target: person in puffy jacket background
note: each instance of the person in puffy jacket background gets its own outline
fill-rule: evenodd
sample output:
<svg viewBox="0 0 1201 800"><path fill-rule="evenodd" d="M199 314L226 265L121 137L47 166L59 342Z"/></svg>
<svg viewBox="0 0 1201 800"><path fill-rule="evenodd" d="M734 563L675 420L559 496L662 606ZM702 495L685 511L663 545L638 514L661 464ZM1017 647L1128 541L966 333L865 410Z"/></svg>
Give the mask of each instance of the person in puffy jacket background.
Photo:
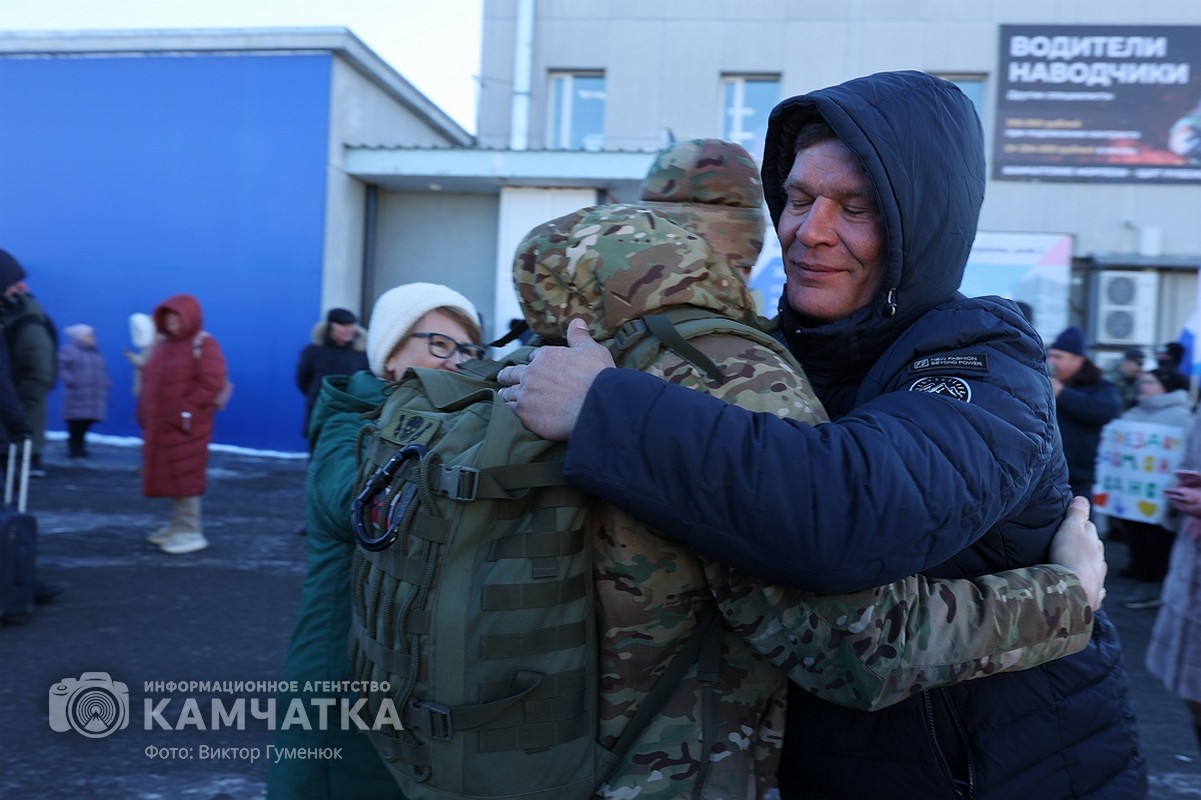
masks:
<svg viewBox="0 0 1201 800"><path fill-rule="evenodd" d="M1046 350L1055 401L1055 410L1069 472L1068 482L1074 494L1091 497L1095 475L1095 463L1102 427L1122 413L1122 400L1118 388L1104 377L1098 366L1087 356L1084 337L1080 329L1073 326L1062 331Z"/></svg>
<svg viewBox="0 0 1201 800"><path fill-rule="evenodd" d="M26 281L28 275L21 263L9 252L0 249L0 322L6 338L13 385L24 409L32 440L31 477L44 477L46 473L41 462L41 453L45 443L47 398L54 386L56 374L57 331L40 302L30 291Z"/></svg>
<svg viewBox="0 0 1201 800"><path fill-rule="evenodd" d="M80 323L65 329L67 341L58 353L58 374L64 388L62 414L68 429L68 454L70 458L87 457L86 434L92 425L105 420L111 383L103 357L97 346L95 332L92 326Z"/></svg>
<svg viewBox="0 0 1201 800"><path fill-rule="evenodd" d="M366 350L367 332L358 323L356 315L350 310L343 308L333 308L328 311L324 320L314 325L311 336L311 342L301 350L296 369L296 381L298 389L305 395L305 415L302 433L307 439L309 422L324 378L330 375L350 375L368 368Z"/></svg>
<svg viewBox="0 0 1201 800"><path fill-rule="evenodd" d="M143 430L143 494L147 497L166 497L171 499L170 519L165 526L146 538L167 554L185 554L209 547L202 528L201 500L207 485L208 446L212 439L216 401L227 380L226 362L216 338L204 331L201 303L192 295L180 293L160 303L152 314L159 337L144 365L137 408L138 423Z"/></svg>

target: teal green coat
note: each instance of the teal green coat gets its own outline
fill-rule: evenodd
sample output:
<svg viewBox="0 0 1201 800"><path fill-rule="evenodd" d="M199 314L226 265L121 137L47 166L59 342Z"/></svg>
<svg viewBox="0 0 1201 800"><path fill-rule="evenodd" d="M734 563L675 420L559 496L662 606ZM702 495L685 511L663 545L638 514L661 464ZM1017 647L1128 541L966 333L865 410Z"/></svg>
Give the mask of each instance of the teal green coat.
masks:
<svg viewBox="0 0 1201 800"><path fill-rule="evenodd" d="M298 682L302 690L306 681L350 681L347 642L351 619L350 596L351 563L356 540L350 525L350 503L355 474L355 442L363 423L360 415L382 402L385 383L364 370L349 376L331 376L324 379L309 427L311 457L306 483L308 562L299 611L285 663L283 680ZM404 799L367 737L356 729L342 731L339 710L330 709L328 730L316 730L318 707L307 701L314 697L339 697L353 705L354 693L303 693L279 696L277 714L281 722L293 697L303 698L314 731L295 726L276 732L275 745L279 748L341 748L341 758L271 762L268 778L268 797L272 800L311 800Z"/></svg>

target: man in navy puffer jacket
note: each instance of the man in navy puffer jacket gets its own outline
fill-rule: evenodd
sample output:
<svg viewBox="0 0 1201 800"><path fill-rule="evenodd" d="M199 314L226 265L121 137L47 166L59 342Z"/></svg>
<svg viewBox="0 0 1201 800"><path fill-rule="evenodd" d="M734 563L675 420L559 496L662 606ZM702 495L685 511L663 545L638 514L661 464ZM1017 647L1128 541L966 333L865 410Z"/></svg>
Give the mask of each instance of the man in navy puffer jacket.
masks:
<svg viewBox="0 0 1201 800"><path fill-rule="evenodd" d="M784 101L771 113L764 155L764 188L783 251L787 283L780 307L780 333L805 368L833 422L809 428L766 414L753 414L633 371L612 369L605 350L569 329L570 348L544 348L529 367L508 368L504 396L529 427L553 438L570 438L566 470L570 480L715 558L776 583L835 593L863 589L918 571L940 576L965 576L1046 561L1049 542L1071 496L1042 343L1012 301L965 297L957 292L976 229L985 183L982 131L973 106L953 84L918 72L880 73ZM930 691L878 713L841 709L794 690L790 705L781 789L786 797L1138 798L1146 793L1146 774L1115 629L1100 612L1091 645L1080 653L1034 669Z"/></svg>

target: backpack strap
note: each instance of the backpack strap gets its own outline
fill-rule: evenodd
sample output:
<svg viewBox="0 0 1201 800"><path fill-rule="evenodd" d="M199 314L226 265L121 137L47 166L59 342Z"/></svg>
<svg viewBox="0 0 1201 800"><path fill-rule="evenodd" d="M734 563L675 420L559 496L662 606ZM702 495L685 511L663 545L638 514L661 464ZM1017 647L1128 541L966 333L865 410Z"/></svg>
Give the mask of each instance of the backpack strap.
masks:
<svg viewBox="0 0 1201 800"><path fill-rule="evenodd" d="M721 383L725 376L713 361L688 342L702 335L717 334L739 335L771 350L799 370L799 366L786 348L765 329L765 321L758 317L734 319L709 309L690 306L678 306L667 309L661 313L630 320L618 328L608 345L618 366L644 371L653 361L663 347L674 352L712 380Z"/></svg>
<svg viewBox="0 0 1201 800"><path fill-rule="evenodd" d="M587 715L582 713L578 694L582 678L579 674L547 675L531 670L519 670L508 685L513 694L493 702L451 707L435 701L410 697L397 712L404 731L416 731L436 741L446 742L469 731L478 736L482 750L492 752L545 748L573 740L586 734ZM385 750L385 758L402 759L418 769L430 763L428 745L380 730L385 736L376 739L377 746ZM536 705L518 709L520 702L548 684L556 694Z"/></svg>
<svg viewBox="0 0 1201 800"><path fill-rule="evenodd" d="M694 782L693 799L700 800L711 762L707 755L715 743L717 732L717 700L715 696L716 688L720 682L721 648L722 631L720 626L715 624L704 631L698 659L697 679L701 684L701 740L700 765Z"/></svg>
<svg viewBox="0 0 1201 800"><path fill-rule="evenodd" d="M432 489L436 495L460 501L469 501L477 499L519 499L528 489L569 484L562 474L562 461L548 461L517 464L505 464L483 469L439 462L430 476ZM366 459L384 469L403 448L380 437L366 441L363 453ZM403 468L413 468L397 462L391 474L380 477L380 486L384 485L398 474L403 474Z"/></svg>
<svg viewBox="0 0 1201 800"><path fill-rule="evenodd" d="M496 348L505 346L519 339L531 330L526 320L522 319L516 324L511 325L510 330L505 334L492 342L488 343L488 346Z"/></svg>
<svg viewBox="0 0 1201 800"><path fill-rule="evenodd" d="M716 382L724 382L725 376L723 371L707 356L684 339L670 319L664 315L649 315L643 318L649 332L655 336L668 348L708 375L710 379Z"/></svg>
<svg viewBox="0 0 1201 800"><path fill-rule="evenodd" d="M702 729L703 743L706 749L712 745L716 723L712 699L712 683L716 682L716 665L720 664L721 644L721 627L718 621L719 614L716 606L708 605L701 615L696 628L648 693L612 749L614 765L601 783L607 783L620 767L624 756L650 722L655 718L666 704L691 666L699 661L698 676L708 691L702 694ZM706 769L707 757L702 755L702 774ZM696 784L703 784L703 776ZM707 677L712 672L712 681Z"/></svg>

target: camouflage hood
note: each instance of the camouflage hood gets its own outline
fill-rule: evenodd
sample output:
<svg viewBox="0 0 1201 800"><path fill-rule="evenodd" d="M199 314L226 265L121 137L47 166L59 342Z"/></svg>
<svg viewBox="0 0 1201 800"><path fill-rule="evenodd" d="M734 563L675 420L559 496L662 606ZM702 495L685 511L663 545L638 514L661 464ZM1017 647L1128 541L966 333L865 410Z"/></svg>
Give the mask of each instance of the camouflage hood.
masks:
<svg viewBox="0 0 1201 800"><path fill-rule="evenodd" d="M514 264L514 283L526 322L537 335L550 342L563 342L567 324L576 317L584 320L597 340L609 339L624 322L675 306L696 306L741 320L753 314L753 303L742 277L697 234L644 207L616 204L588 207L537 226L518 244Z"/></svg>
<svg viewBox="0 0 1201 800"><path fill-rule="evenodd" d="M657 156L642 184L640 204L699 235L708 242L718 256L729 261L733 266L749 269L755 264L762 249L766 227L762 184L759 169L752 156L741 145L717 139L696 139L672 145Z"/></svg>

